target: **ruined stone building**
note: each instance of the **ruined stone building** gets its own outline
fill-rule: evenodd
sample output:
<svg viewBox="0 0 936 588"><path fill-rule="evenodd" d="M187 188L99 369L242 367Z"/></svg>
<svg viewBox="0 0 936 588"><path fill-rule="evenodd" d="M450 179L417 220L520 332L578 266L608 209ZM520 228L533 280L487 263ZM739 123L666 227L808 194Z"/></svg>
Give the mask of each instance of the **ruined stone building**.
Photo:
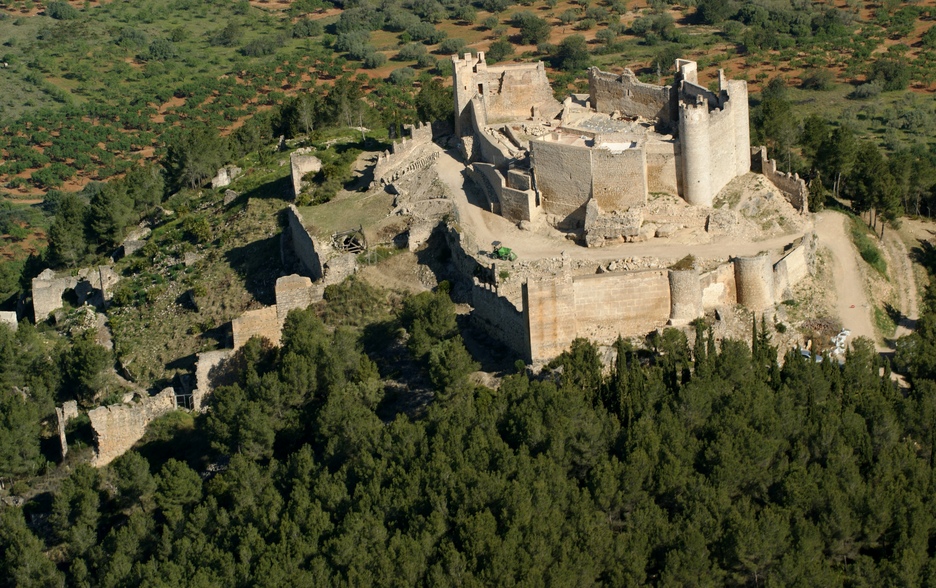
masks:
<svg viewBox="0 0 936 588"><path fill-rule="evenodd" d="M667 87L640 82L629 69L620 75L589 69L589 95L570 95L561 105L553 96L542 63L487 66L482 52L475 56L454 57L455 126L494 210L513 221L531 220L541 215L558 228L589 228L588 209L592 207L595 219L606 213L621 213L646 204L649 194L676 194L692 205L711 206L716 195L730 180L751 170L747 84L742 80L729 80L720 72L717 93L699 85L696 62L677 59L675 83Z"/></svg>

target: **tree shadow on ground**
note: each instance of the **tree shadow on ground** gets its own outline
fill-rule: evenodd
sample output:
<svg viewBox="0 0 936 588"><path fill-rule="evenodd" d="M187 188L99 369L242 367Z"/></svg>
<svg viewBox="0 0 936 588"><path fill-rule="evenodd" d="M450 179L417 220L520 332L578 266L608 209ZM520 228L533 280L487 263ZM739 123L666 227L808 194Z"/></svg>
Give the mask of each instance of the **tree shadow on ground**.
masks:
<svg viewBox="0 0 936 588"><path fill-rule="evenodd" d="M278 233L268 238L255 241L243 246L233 248L225 253L225 259L233 270L243 279L245 287L252 296L263 305L275 305L275 282L282 272L282 267L280 251L280 237Z"/></svg>
<svg viewBox="0 0 936 588"><path fill-rule="evenodd" d="M277 178L244 192L235 199L228 207L245 206L250 199L260 199L275 198L279 199L290 200L294 197L292 184L291 175L287 175Z"/></svg>

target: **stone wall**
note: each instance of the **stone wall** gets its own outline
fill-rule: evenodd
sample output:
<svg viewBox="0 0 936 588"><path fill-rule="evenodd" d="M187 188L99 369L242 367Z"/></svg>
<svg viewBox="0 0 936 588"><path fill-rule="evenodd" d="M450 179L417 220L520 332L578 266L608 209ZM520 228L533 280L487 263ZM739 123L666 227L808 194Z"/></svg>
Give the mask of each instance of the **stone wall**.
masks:
<svg viewBox="0 0 936 588"><path fill-rule="evenodd" d="M0 323L5 324L14 332L18 329L18 319L16 311L0 311Z"/></svg>
<svg viewBox="0 0 936 588"><path fill-rule="evenodd" d="M611 113L618 111L628 116L639 116L649 120L658 119L667 126L673 122L675 114L675 103L671 86L659 86L640 82L632 71L627 68L621 75L600 71L596 66L588 69L590 103L600 113Z"/></svg>
<svg viewBox="0 0 936 588"><path fill-rule="evenodd" d="M196 357L196 385L192 395L192 411L201 412L206 407L208 398L211 394L215 386L214 381L218 371L226 360L233 354L233 350L225 349L198 353Z"/></svg>
<svg viewBox="0 0 936 588"><path fill-rule="evenodd" d="M648 141L645 147L647 194L662 193L674 195L680 195L680 174L681 168L679 143L673 139L657 140Z"/></svg>
<svg viewBox="0 0 936 588"><path fill-rule="evenodd" d="M483 177L483 181L487 184L486 192L496 198L492 211L497 213L513 222L528 221L532 220L536 214L536 196L533 190L521 190L508 187L503 175L493 164L479 163L471 164L475 171Z"/></svg>
<svg viewBox="0 0 936 588"><path fill-rule="evenodd" d="M641 206L646 203L648 191L646 169L646 158L644 150L641 146L617 152L599 148L591 150L591 163L592 197L597 203L602 211L625 211L634 206Z"/></svg>
<svg viewBox="0 0 936 588"><path fill-rule="evenodd" d="M532 140L530 154L533 164L535 183L540 195L540 203L544 212L559 217L559 223L572 226L581 225L584 221L586 203L591 196L591 149L584 146L566 145L552 141Z"/></svg>
<svg viewBox="0 0 936 588"><path fill-rule="evenodd" d="M392 183L407 173L424 169L432 165L438 157L438 152L427 149L432 143L432 129L430 123L418 123L414 125L405 125L404 128L410 136L393 143L391 151L386 151L378 155L373 174L374 179L371 185L371 189Z"/></svg>
<svg viewBox="0 0 936 588"><path fill-rule="evenodd" d="M468 108L470 128L473 130L474 144L480 156L482 161L492 164L499 168L505 168L513 157L510 148L496 137L487 127L487 116L483 100L477 95L469 104Z"/></svg>
<svg viewBox="0 0 936 588"><path fill-rule="evenodd" d="M143 437L147 425L157 418L176 409L175 391L171 388L166 388L156 395L146 398L134 404L124 404L98 407L88 412L97 445L97 452L92 461L93 466L102 467L128 450Z"/></svg>
<svg viewBox="0 0 936 588"><path fill-rule="evenodd" d="M233 342L234 351L243 346L250 339L255 336L265 338L275 345L279 344L281 336L281 326L277 314L277 306L272 306L244 312L240 317L232 320Z"/></svg>
<svg viewBox="0 0 936 588"><path fill-rule="evenodd" d="M808 213L808 204L809 190L805 180L794 174L777 171L777 161L767 158L767 151L765 146L751 147L751 170L762 174L776 186L784 195L790 204L801 213Z"/></svg>
<svg viewBox="0 0 936 588"><path fill-rule="evenodd" d="M314 281L321 279L324 275L322 263L319 253L321 249L314 238L305 227L305 222L301 214L293 204L286 209L288 232L288 238L295 254L299 260L303 270Z"/></svg>
<svg viewBox="0 0 936 588"><path fill-rule="evenodd" d="M523 287L523 312L529 340L530 355L526 359L536 362L549 360L562 353L576 336L576 308L573 281L568 275L537 280L531 278Z"/></svg>
<svg viewBox="0 0 936 588"><path fill-rule="evenodd" d="M320 171L322 166L321 161L316 157L312 155L313 149L308 147L298 149L290 154L291 179L292 183L294 196L298 197L301 193L304 186L302 179L306 174Z"/></svg>
<svg viewBox="0 0 936 588"><path fill-rule="evenodd" d="M574 277L573 282L576 334L582 334L593 328L606 328L610 323L622 334L632 333L648 322L665 323L670 315L670 287L666 269L645 271L602 274Z"/></svg>
<svg viewBox="0 0 936 588"><path fill-rule="evenodd" d="M737 303L737 292L735 278L734 264L730 262L721 265L714 269L701 275L700 280L703 308L707 310L726 305L732 305Z"/></svg>
<svg viewBox="0 0 936 588"><path fill-rule="evenodd" d="M323 300L324 285L320 284L314 285L308 277L293 274L293 275L278 278L275 285L275 293L277 318L281 324L292 309L304 310L310 305Z"/></svg>
<svg viewBox="0 0 936 588"><path fill-rule="evenodd" d="M520 357L528 357L530 353L524 314L506 298L498 295L496 290L476 279L471 291L471 302L473 309L470 317L474 323L493 338L501 342Z"/></svg>
<svg viewBox="0 0 936 588"><path fill-rule="evenodd" d="M774 281L774 293L780 300L792 299L792 287L809 275L809 263L807 257L807 245L801 244L789 252L775 264L773 269Z"/></svg>

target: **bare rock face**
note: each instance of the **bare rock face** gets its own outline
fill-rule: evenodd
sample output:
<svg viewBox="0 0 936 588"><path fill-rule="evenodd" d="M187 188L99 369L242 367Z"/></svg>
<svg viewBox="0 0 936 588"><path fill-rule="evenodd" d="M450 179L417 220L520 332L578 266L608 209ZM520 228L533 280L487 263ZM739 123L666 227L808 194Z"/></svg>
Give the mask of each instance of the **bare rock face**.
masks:
<svg viewBox="0 0 936 588"><path fill-rule="evenodd" d="M239 193L233 190L225 190L223 201L223 206L227 206L233 202L239 195Z"/></svg>
<svg viewBox="0 0 936 588"><path fill-rule="evenodd" d="M729 209L724 208L713 210L706 220L706 231L710 233L725 233L729 232L738 225L739 221L737 213Z"/></svg>
<svg viewBox="0 0 936 588"><path fill-rule="evenodd" d="M212 189L217 189L227 187L238 177L242 174L243 170L235 165L228 165L219 169L215 177L211 181L211 185Z"/></svg>
<svg viewBox="0 0 936 588"><path fill-rule="evenodd" d="M676 224L665 224L657 228L655 235L658 238L667 238L673 236L679 228Z"/></svg>

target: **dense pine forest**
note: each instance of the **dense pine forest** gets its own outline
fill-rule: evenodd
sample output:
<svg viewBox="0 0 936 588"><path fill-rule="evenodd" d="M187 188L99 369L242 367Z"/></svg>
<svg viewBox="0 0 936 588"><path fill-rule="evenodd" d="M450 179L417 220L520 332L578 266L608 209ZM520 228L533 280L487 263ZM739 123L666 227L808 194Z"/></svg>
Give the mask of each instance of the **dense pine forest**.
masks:
<svg viewBox="0 0 936 588"><path fill-rule="evenodd" d="M0 586L79 586L520 585L651 585L918 586L936 583L933 553L936 519L933 500L934 376L932 347L936 342L932 292L919 333L904 341L898 358L914 378L911 390L898 390L870 344L858 342L845 361L814 363L791 353L779 367L767 333L758 327L754 340L713 342L700 321L693 346L679 330L665 330L643 351L619 340L614 365L605 374L595 346L581 339L535 379L521 365L494 390L472 384L467 375L477 367L464 349L446 287L405 299L390 317L377 306L385 303L381 293L354 282L330 290L327 306L290 313L280 349L252 339L232 364L229 383L215 392L212 410L174 438L154 438L100 471L79 464L52 496L0 512ZM387 332L396 334L434 386L436 398L421 415L386 417L378 366L368 355ZM4 347L3 376L17 363L20 346ZM342 321L350 311L363 320Z"/></svg>

